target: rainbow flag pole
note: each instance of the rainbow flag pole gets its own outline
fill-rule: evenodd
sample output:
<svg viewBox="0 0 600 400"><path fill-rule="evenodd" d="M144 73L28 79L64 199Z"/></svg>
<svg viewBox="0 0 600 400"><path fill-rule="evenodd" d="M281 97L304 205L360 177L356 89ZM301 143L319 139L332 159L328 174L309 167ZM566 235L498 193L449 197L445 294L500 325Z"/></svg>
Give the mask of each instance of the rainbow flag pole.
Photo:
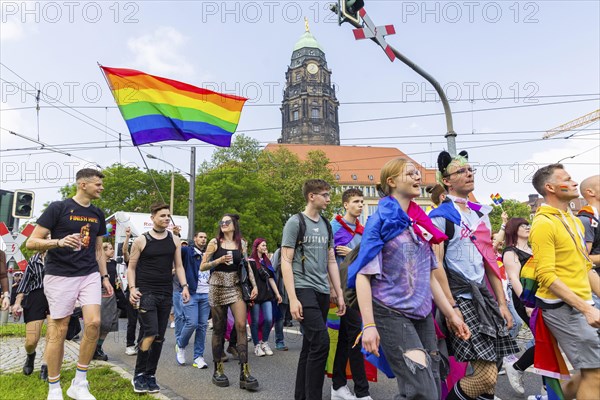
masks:
<svg viewBox="0 0 600 400"><path fill-rule="evenodd" d="M184 141L196 139L222 147L230 147L231 139L237 128L243 106L247 99L239 96L218 93L181 82L148 74L137 70L105 67L99 64L121 113L128 127L135 146L169 140Z"/></svg>

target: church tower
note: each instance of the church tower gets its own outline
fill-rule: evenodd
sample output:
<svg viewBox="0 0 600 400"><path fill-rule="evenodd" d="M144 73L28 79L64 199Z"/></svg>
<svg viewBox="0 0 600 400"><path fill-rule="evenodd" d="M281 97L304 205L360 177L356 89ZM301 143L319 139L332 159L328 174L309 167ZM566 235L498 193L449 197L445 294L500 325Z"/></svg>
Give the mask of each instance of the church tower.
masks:
<svg viewBox="0 0 600 400"><path fill-rule="evenodd" d="M328 69L324 51L309 30L308 21L305 21L306 31L295 44L290 64L286 73L286 84L281 108L282 118L282 136L277 142L287 144L332 145L340 145L338 113L339 104L335 92L335 85L330 84L332 71Z"/></svg>

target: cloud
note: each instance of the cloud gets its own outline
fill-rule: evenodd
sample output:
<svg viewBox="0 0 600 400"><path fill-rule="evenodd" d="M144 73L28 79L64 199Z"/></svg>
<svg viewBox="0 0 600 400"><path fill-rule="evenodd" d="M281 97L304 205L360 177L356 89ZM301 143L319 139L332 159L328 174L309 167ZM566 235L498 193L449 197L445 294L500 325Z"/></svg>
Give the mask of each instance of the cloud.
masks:
<svg viewBox="0 0 600 400"><path fill-rule="evenodd" d="M139 68L154 74L172 77L189 78L194 75L194 67L185 58L183 54L188 38L174 28L165 26L166 27L159 27L155 32L137 37L129 39L127 43L130 50L134 53L135 57L134 65L138 66Z"/></svg>
<svg viewBox="0 0 600 400"><path fill-rule="evenodd" d="M2 23L0 38L0 42L18 41L24 37L24 29L23 24L19 24L18 22L14 21L7 21L4 23Z"/></svg>

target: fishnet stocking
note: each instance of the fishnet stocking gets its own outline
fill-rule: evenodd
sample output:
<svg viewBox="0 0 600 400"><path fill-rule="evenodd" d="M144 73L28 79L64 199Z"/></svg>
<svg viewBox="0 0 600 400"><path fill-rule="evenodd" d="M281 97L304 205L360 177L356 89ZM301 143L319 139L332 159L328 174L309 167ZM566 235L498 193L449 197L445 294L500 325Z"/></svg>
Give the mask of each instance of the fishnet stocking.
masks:
<svg viewBox="0 0 600 400"><path fill-rule="evenodd" d="M494 394L497 379L498 371L495 363L481 360L471 361L471 364L474 370L473 374L465 377L459 381L460 387L465 394L472 398L476 398L483 394Z"/></svg>

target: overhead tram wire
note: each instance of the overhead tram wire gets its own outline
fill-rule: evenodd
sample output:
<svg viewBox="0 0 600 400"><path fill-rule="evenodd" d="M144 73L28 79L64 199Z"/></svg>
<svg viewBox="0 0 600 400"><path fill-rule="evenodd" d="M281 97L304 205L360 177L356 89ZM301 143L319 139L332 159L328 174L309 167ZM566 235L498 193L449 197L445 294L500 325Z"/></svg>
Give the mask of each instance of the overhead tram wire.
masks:
<svg viewBox="0 0 600 400"><path fill-rule="evenodd" d="M387 136L367 137L355 137L342 139L342 141L369 140L376 140L414 138L439 137L439 134L422 134L417 134ZM118 143L118 140L106 140L102 141L79 142L71 143L66 143L54 144L53 146L59 147L76 146L85 146L94 144L103 145L105 146L91 147L99 149L111 144L112 143ZM519 135L544 133L548 130L524 130L520 131L509 131L487 132L480 132L476 133L476 136L494 135L500 135L519 134ZM178 146L209 147L213 147L213 145L207 144L184 144ZM259 141L259 146L271 144L278 144L274 141ZM576 132L585 131L597 131L597 128L581 128ZM19 150L34 150L38 147L24 148ZM0 151L0 152L18 150L16 149L5 149ZM157 147L171 147L168 145L158 145ZM580 136L589 136L589 134L579 135ZM505 140L514 140L513 138ZM386 143L378 143L382 145ZM79 147L74 147L72 148L76 149Z"/></svg>
<svg viewBox="0 0 600 400"><path fill-rule="evenodd" d="M340 102L340 105L366 105L397 104L430 103L439 103L441 100L383 100L361 101L356 101ZM525 96L514 96L494 98L495 101L514 100L535 100L547 98L564 98L575 97L600 96L600 93L585 93L583 94L569 94L543 95L531 97ZM62 108L85 109L102 109L106 108L113 109L117 109L119 106L83 105L81 106L49 107L41 107L44 108ZM282 105L278 103L266 103L256 104L248 103L243 107L279 107ZM474 98L472 99L457 99L449 101L453 103L471 101L490 101L490 98ZM4 109L0 111L9 111L35 108L31 106L28 107L20 107Z"/></svg>
<svg viewBox="0 0 600 400"><path fill-rule="evenodd" d="M0 127L0 129L4 130L11 134L26 140L28 140L41 145L42 149L46 149L49 151L65 155L78 159L87 163L92 164L100 168L102 168L98 163L90 161L75 155L69 153L61 149L53 148L56 146L49 145L41 141L30 138L29 137L7 129Z"/></svg>
<svg viewBox="0 0 600 400"><path fill-rule="evenodd" d="M538 139L524 139L515 143L516 138L512 138L508 139L498 139L476 140L466 140L462 143L488 143L493 142L499 145L504 145L516 143L523 143L541 141ZM63 148L62 150L72 152L88 151L108 149L119 148L119 145L105 145L103 146L77 147L72 148L68 147ZM419 145L445 144L445 141L424 141L422 142L392 142L376 143L379 145L389 145L393 146L408 145L418 146ZM44 154L44 148L29 147L27 148L17 148L0 150L0 153L21 151L22 152L27 152L28 155ZM600 134L600 132L595 132L577 136L579 137L560 137L545 139L543 140L564 140L569 139L587 141L598 141L594 138L587 138L587 136L595 136ZM10 154L8 155L3 155L3 157L20 157L24 154ZM124 146L130 148L136 146ZM35 149L40 151L34 153ZM430 153L435 152L432 149Z"/></svg>
<svg viewBox="0 0 600 400"><path fill-rule="evenodd" d="M54 100L63 105L65 107L60 107L60 108L52 103L45 101L48 104L53 108L55 108L97 129L106 134L107 134L106 130L102 130L102 128L109 129L114 132L118 135L122 135L122 133L83 113L53 97L46 94L42 92L45 96ZM34 85L33 85L18 74L4 63L0 62L0 66L2 66L12 73L32 88L37 90ZM63 108L71 109L79 114L83 115L83 116L101 126L99 127L93 125L88 122L81 119L76 116L65 111ZM28 95L33 95L27 91L17 86L16 87L17 89L22 91ZM1 78L0 77L0 81L8 83L13 83ZM119 139L119 137L112 134L108 135L116 139ZM179 148L176 146L170 146L173 148ZM132 143L131 139L126 140ZM148 147L153 147L151 143Z"/></svg>

